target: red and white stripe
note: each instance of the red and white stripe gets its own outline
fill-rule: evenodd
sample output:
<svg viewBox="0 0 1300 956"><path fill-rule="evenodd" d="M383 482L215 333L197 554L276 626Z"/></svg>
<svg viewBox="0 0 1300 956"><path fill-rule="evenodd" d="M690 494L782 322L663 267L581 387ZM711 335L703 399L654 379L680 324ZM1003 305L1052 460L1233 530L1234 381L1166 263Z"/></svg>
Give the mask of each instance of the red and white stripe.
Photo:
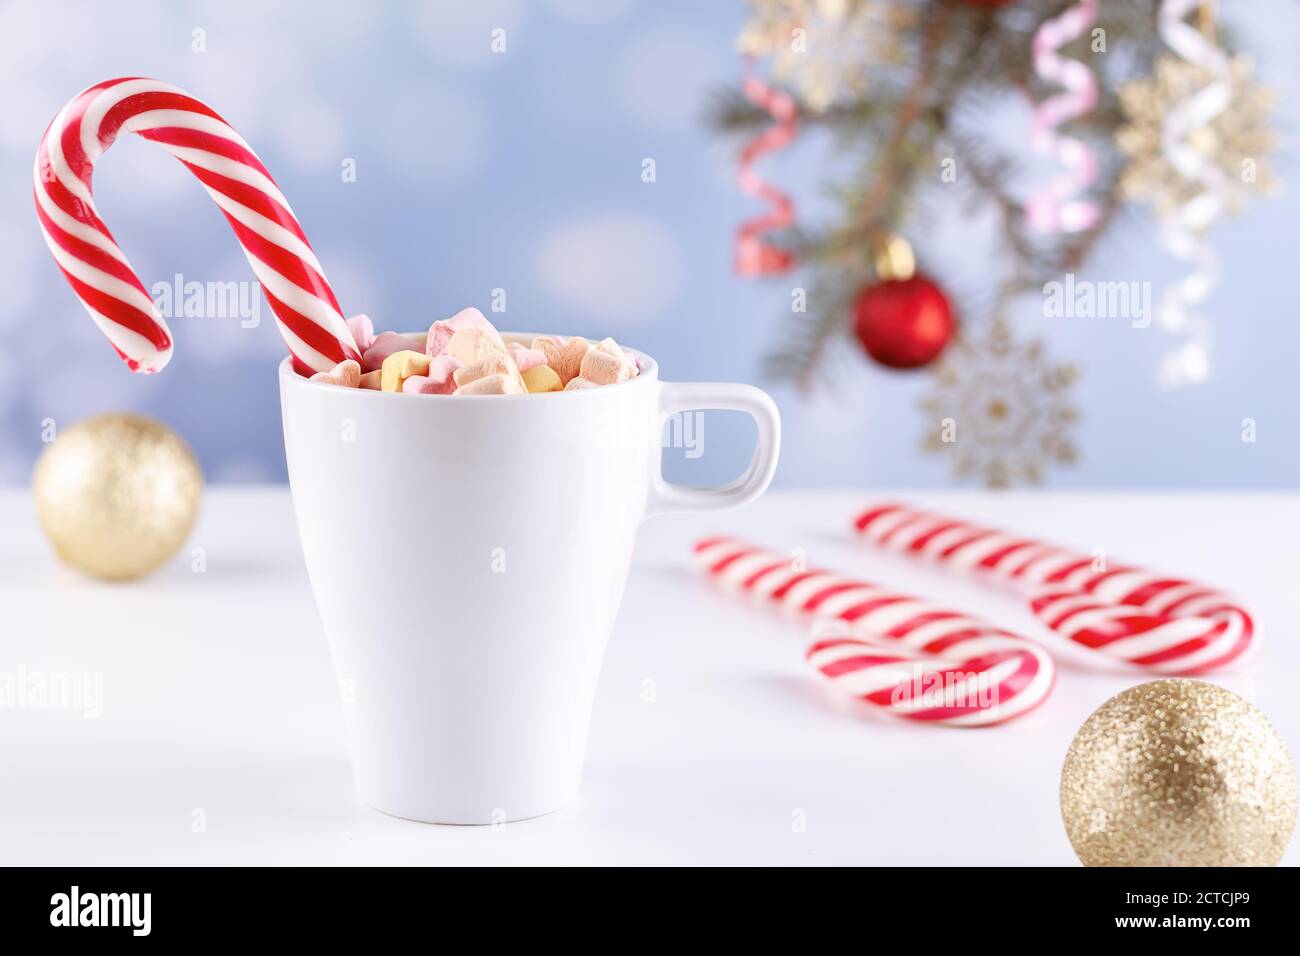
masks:
<svg viewBox="0 0 1300 956"><path fill-rule="evenodd" d="M34 190L37 215L51 254L96 324L133 371L154 372L164 367L172 354L172 339L167 324L97 212L91 189L95 163L121 133L129 131L157 143L178 158L200 181L230 223L270 303L298 371L328 371L345 358L359 358L356 344L321 268L289 204L249 145L212 109L175 86L144 78L120 78L96 84L75 97L55 116L39 145L34 168Z"/></svg>
<svg viewBox="0 0 1300 956"><path fill-rule="evenodd" d="M818 619L816 639L807 652L808 661L838 689L892 715L918 721L961 726L989 726L1023 715L1046 699L1054 683L1055 668L1050 656L1035 644L1001 628L924 601L826 571L802 568L790 557L724 536L699 541L694 548L696 560L719 585L777 606L798 617Z"/></svg>
<svg viewBox="0 0 1300 956"><path fill-rule="evenodd" d="M1167 674L1199 674L1224 666L1247 650L1253 635L1252 617L1241 605L1220 592L1195 583L1131 567L1098 567L1092 555L894 504L883 504L866 509L854 522L859 533L873 544L897 552L927 558L966 573L979 574L1025 588L1034 613L1057 633L1082 646L1147 669Z"/></svg>

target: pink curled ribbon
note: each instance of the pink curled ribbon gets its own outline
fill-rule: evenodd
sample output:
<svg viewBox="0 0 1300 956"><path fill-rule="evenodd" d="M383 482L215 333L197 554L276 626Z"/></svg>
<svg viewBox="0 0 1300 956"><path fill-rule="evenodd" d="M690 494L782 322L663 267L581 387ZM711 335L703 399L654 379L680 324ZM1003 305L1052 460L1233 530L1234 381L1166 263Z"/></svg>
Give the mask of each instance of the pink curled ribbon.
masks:
<svg viewBox="0 0 1300 956"><path fill-rule="evenodd" d="M1058 135L1056 128L1066 122L1083 116L1095 107L1098 99L1098 85L1094 73L1080 61L1063 58L1058 52L1061 47L1085 34L1098 16L1099 0L1082 0L1053 19L1047 20L1036 31L1033 42L1033 59L1036 72L1043 80L1063 86L1065 91L1044 100L1036 106L1031 131L1031 144L1037 153L1054 156L1064 168L1064 172L1033 193L1026 205L1025 218L1028 226L1038 232L1078 232L1092 228L1100 219L1100 209L1095 203L1076 198L1097 180L1098 162L1094 151L1080 139Z"/></svg>
<svg viewBox="0 0 1300 956"><path fill-rule="evenodd" d="M796 263L795 255L762 239L766 233L790 227L794 221L794 204L791 198L761 178L753 169L753 164L763 155L785 148L795 139L798 129L798 108L793 98L786 92L773 88L755 73L749 73L743 84L744 93L751 102L767 111L775 122L745 144L738 161L738 185L742 192L768 201L772 205L769 212L743 222L738 228L735 244L735 269L740 276L751 277L781 274L790 270Z"/></svg>

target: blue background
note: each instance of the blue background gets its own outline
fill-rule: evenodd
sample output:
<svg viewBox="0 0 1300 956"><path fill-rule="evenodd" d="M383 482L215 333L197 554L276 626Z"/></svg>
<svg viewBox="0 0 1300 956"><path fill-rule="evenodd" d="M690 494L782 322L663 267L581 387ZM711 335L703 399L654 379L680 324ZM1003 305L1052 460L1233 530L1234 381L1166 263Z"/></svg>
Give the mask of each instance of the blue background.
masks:
<svg viewBox="0 0 1300 956"><path fill-rule="evenodd" d="M161 376L131 376L91 324L44 249L30 205L31 159L44 126L66 100L88 84L116 75L149 75L181 85L216 108L254 145L295 207L347 313L368 312L380 328L420 328L469 304L488 310L493 288L508 292L503 327L613 337L657 355L667 379L761 381L761 357L785 335L793 279L742 281L731 270L733 228L758 208L734 186L735 143L712 134L704 118L711 94L739 76L734 40L744 14L740 3L542 0L530 3L5 3L0 6L0 210L0 484L27 482L47 417L62 425L98 411L133 408L155 414L185 434L214 482L283 480L284 470L274 366L284 351L264 303L258 330L216 317L174 319L175 358ZM1044 337L1050 355L1083 367L1075 395L1084 417L1073 432L1084 458L1048 477L1059 486L1294 486L1300 476L1300 417L1296 412L1295 224L1300 205L1293 190L1254 205L1213 232L1223 278L1207 308L1215 327L1211 379L1199 387L1165 391L1155 385L1156 362L1176 342L1157 329L1133 330L1126 319L1046 319L1034 301L1013 316L1019 334ZM948 461L917 450L926 422L916 406L927 376L891 374L848 355L831 391L807 399L774 388L786 423L781 485L948 484ZM126 136L99 165L94 186L100 210L147 285L177 273L202 282L252 279L233 237L198 184L162 150ZM1294 175L1296 5L1273 0L1236 7L1235 34L1281 97L1274 118L1282 142L1272 163L1284 180ZM998 267L987 215L954 205L926 233L911 236L927 269L967 288L987 283ZM1159 249L1151 221L1139 211L1118 224L1083 278L1149 281L1158 289L1182 270ZM669 453L671 474L686 481L713 482L739 470L753 436L748 424L720 415L708 418L702 459ZM806 222L827 216L828 143L811 135L763 168L796 194ZM988 120L1010 146L1025 142L1027 108L1015 102ZM507 53L489 52L490 30L506 29ZM1258 441L1239 440L1245 417L1257 421ZM641 182L642 160L655 159L657 182ZM357 182L342 182L341 163L356 160ZM191 50L195 30L202 30L207 52Z"/></svg>

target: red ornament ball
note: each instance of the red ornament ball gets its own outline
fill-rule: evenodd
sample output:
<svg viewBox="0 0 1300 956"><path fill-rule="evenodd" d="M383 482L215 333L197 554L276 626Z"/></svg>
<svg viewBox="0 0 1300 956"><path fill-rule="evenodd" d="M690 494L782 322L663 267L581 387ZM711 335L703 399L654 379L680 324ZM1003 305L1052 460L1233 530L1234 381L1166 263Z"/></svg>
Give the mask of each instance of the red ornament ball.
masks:
<svg viewBox="0 0 1300 956"><path fill-rule="evenodd" d="M918 273L906 279L889 279L869 286L859 293L853 304L855 334L867 353L880 364L893 369L912 369L927 365L939 355L951 339L955 329L952 308L946 295L934 282Z"/></svg>

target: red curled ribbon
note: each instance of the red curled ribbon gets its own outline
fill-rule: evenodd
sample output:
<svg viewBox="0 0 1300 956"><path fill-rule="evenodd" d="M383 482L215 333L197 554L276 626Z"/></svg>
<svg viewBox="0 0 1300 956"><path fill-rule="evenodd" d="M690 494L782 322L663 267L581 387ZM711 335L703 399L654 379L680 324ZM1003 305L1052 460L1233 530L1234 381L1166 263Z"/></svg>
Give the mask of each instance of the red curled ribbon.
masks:
<svg viewBox="0 0 1300 956"><path fill-rule="evenodd" d="M749 101L769 112L774 122L746 144L740 155L738 163L738 186L745 194L758 197L771 203L771 211L743 222L738 228L735 246L735 270L740 276L751 277L783 274L796 264L794 253L763 241L764 234L792 226L795 218L793 200L757 175L751 167L761 156L784 148L794 140L798 130L798 108L793 98L786 92L773 88L754 72L744 79L743 90Z"/></svg>

